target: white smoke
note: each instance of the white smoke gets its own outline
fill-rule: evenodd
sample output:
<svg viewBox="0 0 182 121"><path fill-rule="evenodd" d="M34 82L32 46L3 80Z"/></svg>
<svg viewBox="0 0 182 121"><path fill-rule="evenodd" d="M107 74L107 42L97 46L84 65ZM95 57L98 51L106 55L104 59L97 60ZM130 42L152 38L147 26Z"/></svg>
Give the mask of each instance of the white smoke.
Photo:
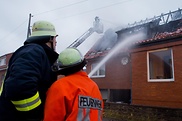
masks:
<svg viewBox="0 0 182 121"><path fill-rule="evenodd" d="M139 40L143 40L144 39L146 35L143 33L137 33L139 34L132 35L127 37L115 46L107 55L107 56L104 57L98 64L88 75L90 78L105 62L107 61L119 50L123 48L130 47L132 47L130 46Z"/></svg>

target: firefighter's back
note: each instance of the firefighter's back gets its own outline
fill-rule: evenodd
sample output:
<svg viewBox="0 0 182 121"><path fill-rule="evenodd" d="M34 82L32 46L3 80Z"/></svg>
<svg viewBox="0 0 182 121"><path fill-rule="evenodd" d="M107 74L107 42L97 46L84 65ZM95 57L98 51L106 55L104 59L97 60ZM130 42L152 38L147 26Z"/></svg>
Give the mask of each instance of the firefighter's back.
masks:
<svg viewBox="0 0 182 121"><path fill-rule="evenodd" d="M82 71L75 74L69 76L64 80L67 82L68 90L70 87L70 91L67 91L67 95L66 95L68 98L68 100L70 96L74 96L72 97L72 101L70 101L70 105L73 104L74 106L67 109L71 112L70 115L70 116L74 115L74 118L72 119L77 119L77 121L85 120L90 121L100 121L102 117L103 105L102 97L100 93L99 89L95 82L90 79L87 77L85 72Z"/></svg>
<svg viewBox="0 0 182 121"><path fill-rule="evenodd" d="M82 71L73 74L65 77L56 81L51 87L48 92L46 105L45 108L45 120L43 121L54 121L51 119L55 118L60 120L58 121L83 121L81 120L88 121L101 121L102 119L103 105L102 97L98 87L95 82L94 82L90 79L88 77L86 73Z"/></svg>
<svg viewBox="0 0 182 121"><path fill-rule="evenodd" d="M65 77L61 78L55 82L51 86L47 93L46 103L45 108L44 117L44 121L101 121L102 119L103 106L103 102L101 94L97 84L88 77L87 73L82 70L85 65L86 65L86 61L80 52L80 51L74 48L68 48L59 54L59 57L57 62L54 66L55 71L60 74L65 75Z"/></svg>

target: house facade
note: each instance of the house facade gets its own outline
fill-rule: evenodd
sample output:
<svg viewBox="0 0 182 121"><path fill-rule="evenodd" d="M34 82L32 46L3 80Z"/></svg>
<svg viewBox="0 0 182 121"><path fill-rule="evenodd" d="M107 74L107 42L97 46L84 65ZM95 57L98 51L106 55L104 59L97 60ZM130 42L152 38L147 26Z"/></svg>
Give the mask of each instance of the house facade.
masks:
<svg viewBox="0 0 182 121"><path fill-rule="evenodd" d="M95 72L91 77L98 85L100 89L104 100L108 101L109 102L117 102L130 103L131 96L130 98L131 90L131 72L130 64L122 64L121 60L125 56L121 54L122 55L115 55L104 64L102 65L100 69ZM94 65L99 63L105 56L99 56L98 58L90 59L87 58L88 63L87 64L87 72L91 72L91 69L94 68ZM104 53L107 54L107 53L108 52Z"/></svg>
<svg viewBox="0 0 182 121"><path fill-rule="evenodd" d="M0 87L1 85L1 84L5 76L6 71L8 66L8 63L12 55L12 53L8 53L10 54L6 54L0 57Z"/></svg>
<svg viewBox="0 0 182 121"><path fill-rule="evenodd" d="M124 47L119 50L109 59L99 67L95 73L90 76L98 85L102 93L104 99L109 102L125 103L129 103L133 105L153 106L160 107L178 108L182 108L181 94L182 90L181 85L182 87L182 78L181 74L182 72L181 65L182 36L182 17L181 8L179 10L163 15L157 17L146 22L138 23L129 27L116 32L118 36L116 41L112 41L112 44L108 44L105 48L98 48L101 44L107 40L101 40L94 46L85 56L88 61L87 68L87 72L91 73L100 63L113 49L122 39L132 34L136 34L141 32L147 34L146 38L134 42L132 47L128 48ZM174 15L179 15L175 18L174 20ZM165 17L167 20L163 21Z"/></svg>
<svg viewBox="0 0 182 121"><path fill-rule="evenodd" d="M182 62L182 55L181 50L182 52L182 31L178 36L166 38L158 41L162 41L161 42L151 43L150 46L144 44L137 48L133 49L131 53L132 67L132 104L137 105L154 106L165 107L178 108L182 108L182 98L181 94L182 90L181 85L182 87Z"/></svg>

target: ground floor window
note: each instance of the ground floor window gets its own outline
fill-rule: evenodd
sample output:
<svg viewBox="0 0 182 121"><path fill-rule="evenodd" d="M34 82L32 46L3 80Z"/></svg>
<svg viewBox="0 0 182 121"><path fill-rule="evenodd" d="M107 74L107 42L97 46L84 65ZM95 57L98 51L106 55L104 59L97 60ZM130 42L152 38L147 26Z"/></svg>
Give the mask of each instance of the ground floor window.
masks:
<svg viewBox="0 0 182 121"><path fill-rule="evenodd" d="M99 68L97 69L98 63L93 63L91 66L91 71L92 71L96 72L90 77L105 77L105 64L104 64ZM97 70L95 70L96 68Z"/></svg>
<svg viewBox="0 0 182 121"><path fill-rule="evenodd" d="M129 89L110 89L110 97L109 95L110 99L110 102L123 103L130 103L131 101L131 90Z"/></svg>

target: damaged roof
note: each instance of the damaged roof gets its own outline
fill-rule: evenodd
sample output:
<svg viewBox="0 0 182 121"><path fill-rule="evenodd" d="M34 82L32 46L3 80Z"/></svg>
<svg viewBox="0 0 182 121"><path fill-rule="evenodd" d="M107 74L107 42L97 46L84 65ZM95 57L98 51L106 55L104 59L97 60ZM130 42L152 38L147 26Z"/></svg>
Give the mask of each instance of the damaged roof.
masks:
<svg viewBox="0 0 182 121"><path fill-rule="evenodd" d="M97 41L91 49L86 53L85 58L87 59L91 59L107 55L107 54L120 40L121 42L123 37L124 38L132 34L134 34L138 32L142 32L146 33L147 37L142 40L139 40L133 44L140 45L145 44L149 44L155 42L159 42L164 41L168 39L179 37L182 37L182 9L178 9L177 11L166 13L168 14L162 14L159 16L152 18L154 19L149 19L145 21L135 22L135 23L131 25L131 24L127 27L118 31L115 32L111 29L106 30L103 37Z"/></svg>

